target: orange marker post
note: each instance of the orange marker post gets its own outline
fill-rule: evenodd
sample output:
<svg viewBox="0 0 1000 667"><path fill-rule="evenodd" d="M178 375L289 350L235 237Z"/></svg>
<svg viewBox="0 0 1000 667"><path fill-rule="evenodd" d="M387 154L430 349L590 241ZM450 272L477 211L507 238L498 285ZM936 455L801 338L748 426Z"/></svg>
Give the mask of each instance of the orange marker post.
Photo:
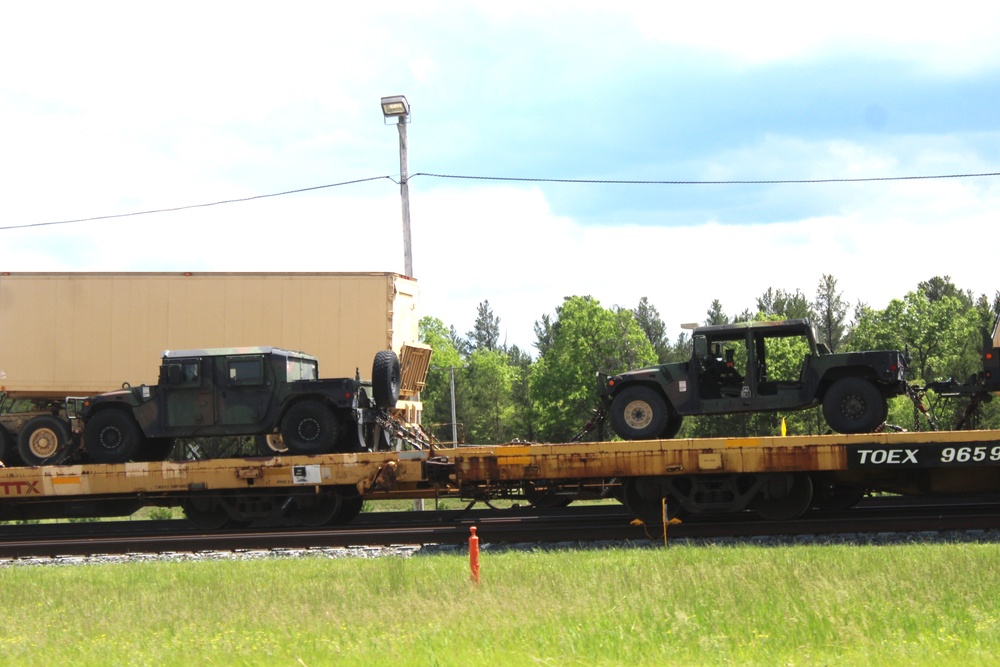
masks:
<svg viewBox="0 0 1000 667"><path fill-rule="evenodd" d="M479 547L479 539L476 533L477 528L473 525L470 529L471 534L469 540L469 547L471 579L472 583L476 584L480 584L480 570Z"/></svg>

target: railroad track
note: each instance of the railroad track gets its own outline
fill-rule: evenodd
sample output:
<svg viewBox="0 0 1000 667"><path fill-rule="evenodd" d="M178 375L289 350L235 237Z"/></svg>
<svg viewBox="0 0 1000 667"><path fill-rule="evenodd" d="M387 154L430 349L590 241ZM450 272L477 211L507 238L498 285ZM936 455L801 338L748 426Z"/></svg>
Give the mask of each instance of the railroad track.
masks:
<svg viewBox="0 0 1000 667"><path fill-rule="evenodd" d="M370 513L361 515L349 526L330 528L247 528L212 532L196 529L184 520L17 525L0 526L0 558L22 558L220 551L243 551L401 545L465 545L474 525L482 543L493 545L515 543L567 543L580 544L616 541L663 543L662 525L633 525L629 514L622 506L606 505L544 510L535 509ZM953 531L980 531L1000 529L1000 502L974 503L966 501L926 503L896 498L867 500L846 512L813 512L796 521L766 522L749 513L704 517L668 527L669 539L765 538L778 536L823 538L836 536Z"/></svg>

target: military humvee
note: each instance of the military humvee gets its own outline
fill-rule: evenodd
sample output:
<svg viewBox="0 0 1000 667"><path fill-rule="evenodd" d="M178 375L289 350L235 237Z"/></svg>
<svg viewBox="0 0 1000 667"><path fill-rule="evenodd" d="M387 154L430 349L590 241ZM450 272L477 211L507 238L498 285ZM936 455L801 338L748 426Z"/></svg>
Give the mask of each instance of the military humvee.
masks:
<svg viewBox="0 0 1000 667"><path fill-rule="evenodd" d="M683 416L806 409L822 404L825 419L832 429L843 434L873 431L886 421L887 398L905 393L906 354L900 351L870 351L834 354L818 339L814 327L804 318L774 322L755 322L697 327L692 333L693 353L689 361L656 366L612 376L599 375L599 392L609 412L613 430L624 439L671 438L679 432Z"/></svg>
<svg viewBox="0 0 1000 667"><path fill-rule="evenodd" d="M83 399L78 415L83 422L83 447L93 462L118 463L130 460L159 460L166 456L175 438L247 435L257 435L273 450L295 455L361 450L374 447L375 421L397 402L400 389L399 358L391 351L378 352L374 360L371 383L363 383L360 378L318 379L318 360L313 356L272 347L238 348L168 351L163 354L157 385L128 388Z"/></svg>

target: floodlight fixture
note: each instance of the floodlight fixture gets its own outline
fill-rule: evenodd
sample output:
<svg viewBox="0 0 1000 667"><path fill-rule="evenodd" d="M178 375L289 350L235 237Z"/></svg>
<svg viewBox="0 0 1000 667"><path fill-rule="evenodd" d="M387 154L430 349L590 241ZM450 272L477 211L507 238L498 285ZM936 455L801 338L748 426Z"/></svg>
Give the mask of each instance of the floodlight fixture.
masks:
<svg viewBox="0 0 1000 667"><path fill-rule="evenodd" d="M405 96L401 95L395 96L381 97L381 105L383 114L386 119L393 118L399 118L398 123L403 123L408 122L410 110L409 104Z"/></svg>

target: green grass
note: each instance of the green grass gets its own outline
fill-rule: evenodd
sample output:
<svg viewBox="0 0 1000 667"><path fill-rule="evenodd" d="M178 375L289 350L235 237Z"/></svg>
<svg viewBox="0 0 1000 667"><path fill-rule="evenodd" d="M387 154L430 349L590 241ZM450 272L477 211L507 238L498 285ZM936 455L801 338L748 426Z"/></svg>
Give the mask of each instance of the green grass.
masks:
<svg viewBox="0 0 1000 667"><path fill-rule="evenodd" d="M0 664L147 665L608 665L718 664L759 665L981 665L994 664L1000 647L1000 544L962 544L865 547L690 547L572 551L483 553L481 586L469 584L467 555L440 555L367 560L311 558L248 561L134 562L112 565L0 568Z"/></svg>

